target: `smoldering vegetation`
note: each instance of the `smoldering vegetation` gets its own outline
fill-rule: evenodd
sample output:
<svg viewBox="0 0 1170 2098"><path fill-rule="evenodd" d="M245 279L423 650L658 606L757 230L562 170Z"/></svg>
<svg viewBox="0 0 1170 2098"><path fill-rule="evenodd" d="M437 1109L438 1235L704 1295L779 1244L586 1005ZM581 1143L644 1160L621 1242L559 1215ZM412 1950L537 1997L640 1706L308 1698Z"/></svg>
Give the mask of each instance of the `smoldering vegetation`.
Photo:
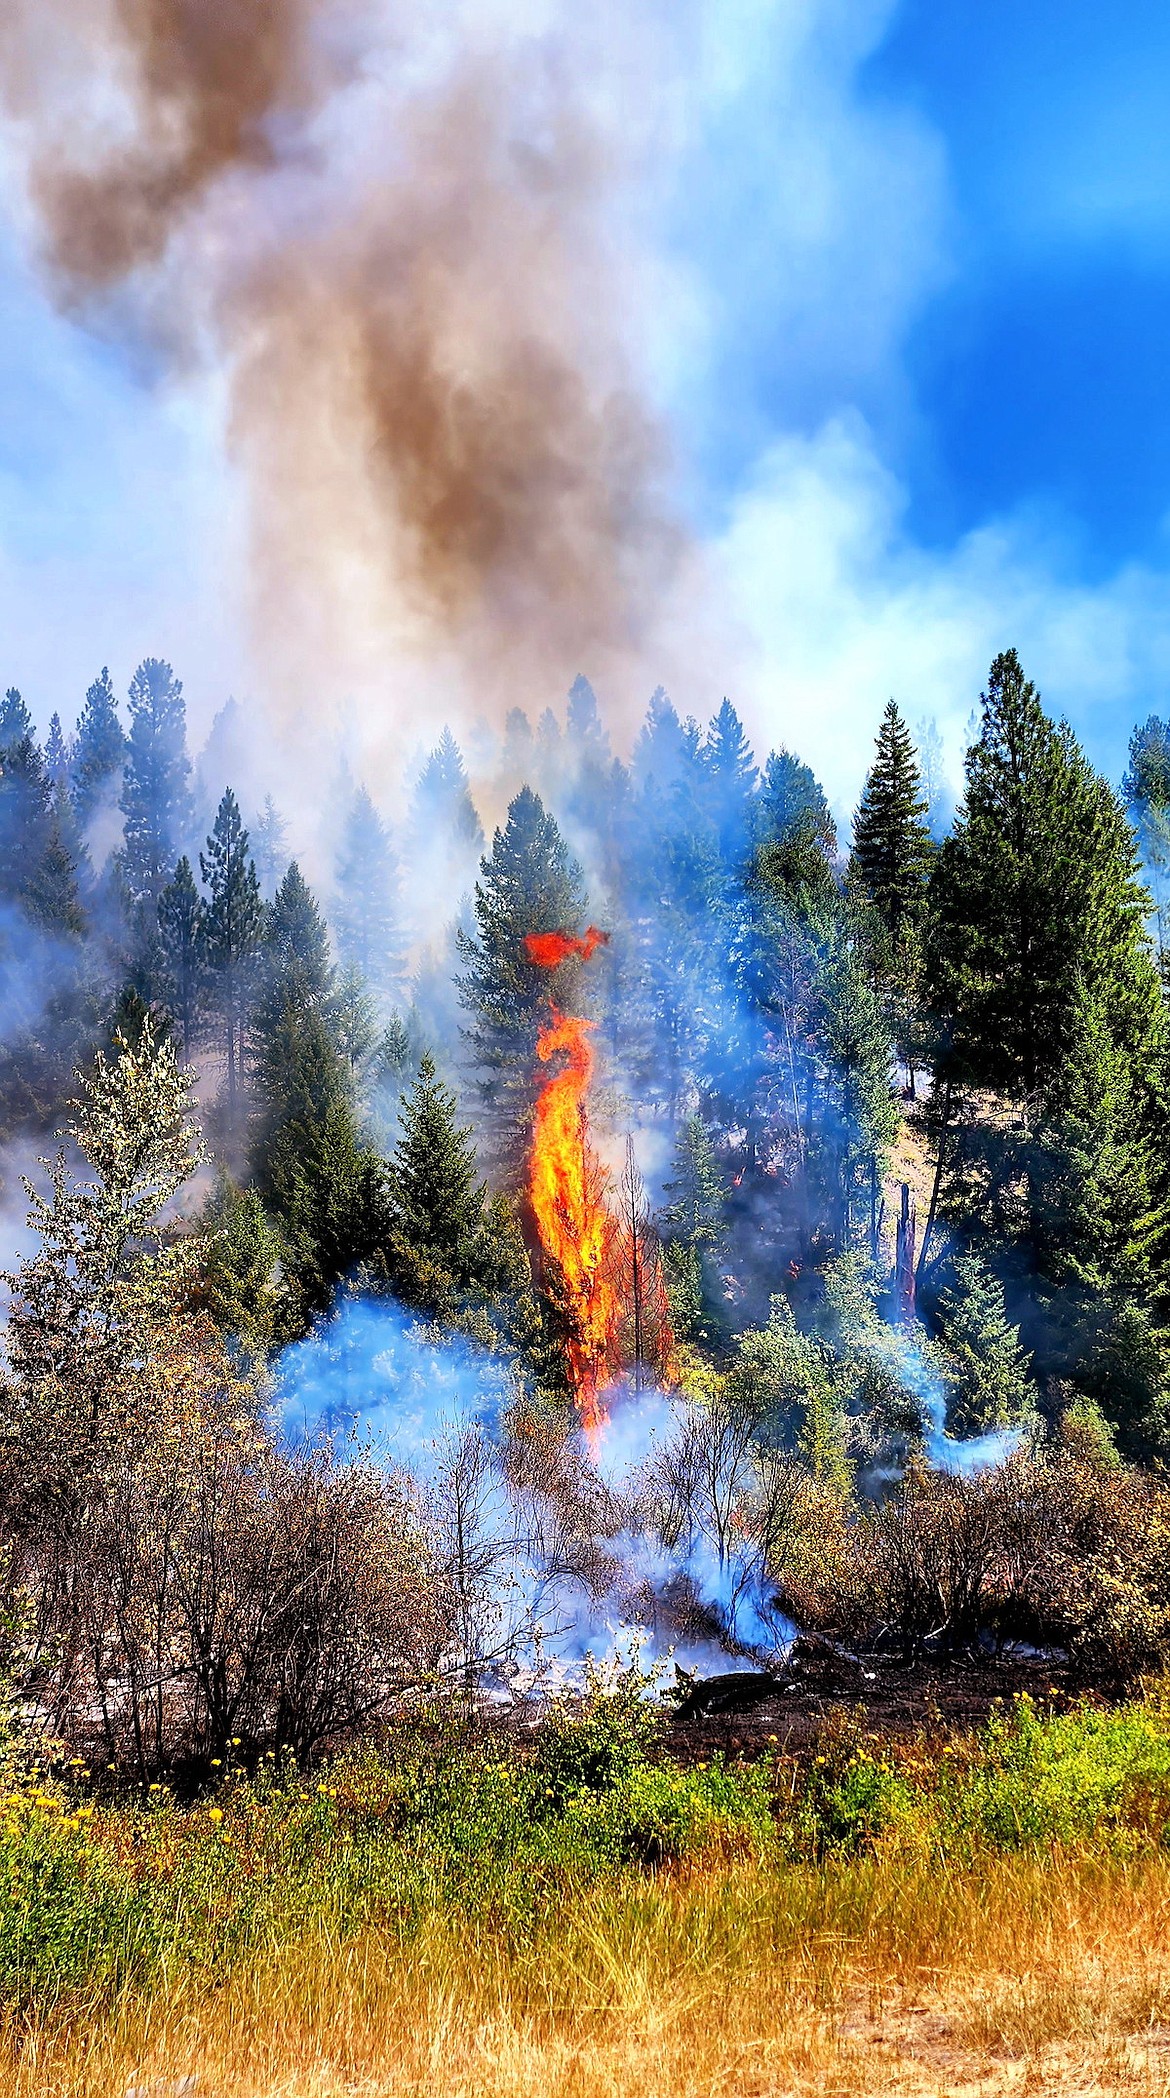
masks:
<svg viewBox="0 0 1170 2098"><path fill-rule="evenodd" d="M320 832L295 839L260 779L237 793L208 769L236 735L222 726L192 768L179 680L161 660L139 666L125 713L103 671L68 735L55 717L43 741L15 690L0 714L0 868L8 976L0 1064L8 1216L32 1157L31 1216L9 1282L0 1481L11 1692L18 1707L115 1766L201 1769L233 1739L311 1755L437 1696L473 1711L518 1710L599 1660L672 1681L750 1669L796 1682L809 1652L831 1657L852 1694L894 1663L999 1670L1027 1653L1071 1677L1118 1686L1159 1662L1166 1648L1164 1022L1158 914L1139 878L1139 847L1157 874L1160 723L1138 730L1123 807L1007 655L993 665L958 813L930 809L909 729L889 706L846 852L809 769L783 749L759 764L727 701L703 730L656 692L629 759L617 758L586 680L535 725L515 712L472 778L449 732L414 775L394 825L343 766L320 798ZM566 1151L584 1208L562 1208L559 1258L533 1199L542 1093L558 1081L560 1013L587 1044ZM584 1390L582 1322L599 1289L608 1308ZM506 815L487 840L476 803L505 785ZM601 1219L590 1259L569 1259L565 1234Z"/></svg>

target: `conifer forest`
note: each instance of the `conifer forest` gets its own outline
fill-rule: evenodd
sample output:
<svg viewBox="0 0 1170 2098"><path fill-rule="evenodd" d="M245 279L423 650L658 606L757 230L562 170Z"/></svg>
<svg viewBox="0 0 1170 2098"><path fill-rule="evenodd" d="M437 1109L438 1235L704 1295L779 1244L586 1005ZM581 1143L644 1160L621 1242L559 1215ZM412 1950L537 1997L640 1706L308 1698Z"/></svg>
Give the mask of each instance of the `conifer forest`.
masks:
<svg viewBox="0 0 1170 2098"><path fill-rule="evenodd" d="M278 806L189 755L181 681L165 661L143 661L123 702L103 669L68 729L54 716L43 743L16 689L0 711L4 1198L18 1249L8 1280L0 1486L13 1693L74 1749L149 1780L223 1759L232 1740L307 1759L429 1693L491 1711L580 1682L583 1666L677 1667L680 1687L806 1666L875 1682L886 1664L1060 1666L1081 1683L1130 1684L1167 1653L1170 1417L1170 1076L1161 898L1170 852L1170 728L1154 717L1135 729L1121 792L1096 771L1009 650L990 665L955 806L939 780L932 730L886 705L848 832L797 752L755 752L729 699L702 726L655 692L629 756L617 756L587 680L533 725L517 710L472 776L449 731L406 785L405 815L390 823L361 782L339 774L309 880Z"/></svg>

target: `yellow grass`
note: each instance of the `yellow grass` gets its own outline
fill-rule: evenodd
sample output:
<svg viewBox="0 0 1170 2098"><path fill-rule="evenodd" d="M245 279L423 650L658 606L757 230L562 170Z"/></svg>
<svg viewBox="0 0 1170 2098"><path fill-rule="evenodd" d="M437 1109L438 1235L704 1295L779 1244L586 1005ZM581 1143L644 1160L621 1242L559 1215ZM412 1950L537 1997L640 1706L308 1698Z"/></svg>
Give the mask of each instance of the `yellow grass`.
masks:
<svg viewBox="0 0 1170 2098"><path fill-rule="evenodd" d="M179 1982L108 2022L29 2034L0 2071L3 2093L176 2098L192 2078L198 2098L408 2098L779 2098L779 2094L1170 2093L1170 1863L1001 1859L970 1874L893 1858L818 1869L723 1867L595 1890L538 1942L510 1954L483 1928L434 1923L407 1948L373 1934L338 1944L317 1935L236 1973L217 1993L192 1993Z"/></svg>

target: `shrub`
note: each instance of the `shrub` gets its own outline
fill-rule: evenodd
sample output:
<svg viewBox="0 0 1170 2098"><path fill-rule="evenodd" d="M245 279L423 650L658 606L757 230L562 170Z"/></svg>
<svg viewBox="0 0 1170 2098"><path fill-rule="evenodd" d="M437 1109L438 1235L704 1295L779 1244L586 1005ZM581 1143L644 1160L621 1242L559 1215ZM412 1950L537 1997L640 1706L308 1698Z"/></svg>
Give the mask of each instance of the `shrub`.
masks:
<svg viewBox="0 0 1170 2098"><path fill-rule="evenodd" d="M975 1756L946 1766L940 1800L941 1820L952 1838L968 1833L1001 1850L1079 1841L1129 1829L1161 1834L1170 1820L1170 1713L1165 1706L1142 1705L1111 1711L1082 1705L1063 1715L1042 1716L1028 1697L1020 1697L1009 1713L992 1718Z"/></svg>

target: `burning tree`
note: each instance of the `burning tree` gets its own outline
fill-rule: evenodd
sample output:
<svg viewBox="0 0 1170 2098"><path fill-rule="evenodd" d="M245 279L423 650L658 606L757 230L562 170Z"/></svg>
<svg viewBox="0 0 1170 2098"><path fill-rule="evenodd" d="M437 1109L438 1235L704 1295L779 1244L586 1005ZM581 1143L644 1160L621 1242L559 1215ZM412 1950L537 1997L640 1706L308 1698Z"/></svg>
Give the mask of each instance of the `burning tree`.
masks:
<svg viewBox="0 0 1170 2098"><path fill-rule="evenodd" d="M587 1436L593 1439L607 1418L601 1394L628 1363L633 1366L635 1387L641 1389L648 1364L661 1377L668 1374L673 1345L657 1241L650 1224L645 1194L630 1143L617 1213L610 1205L610 1175L590 1141L586 1100L594 1069L591 1022L562 1012L549 998L550 1021L540 1030L535 1053L542 1064L565 1058L543 1086L536 1105L530 1168L530 1197L541 1245L563 1278L569 1325L566 1347L568 1378ZM583 938L560 932L530 934L524 941L529 960L551 972L572 956L587 961L608 936L591 925Z"/></svg>

